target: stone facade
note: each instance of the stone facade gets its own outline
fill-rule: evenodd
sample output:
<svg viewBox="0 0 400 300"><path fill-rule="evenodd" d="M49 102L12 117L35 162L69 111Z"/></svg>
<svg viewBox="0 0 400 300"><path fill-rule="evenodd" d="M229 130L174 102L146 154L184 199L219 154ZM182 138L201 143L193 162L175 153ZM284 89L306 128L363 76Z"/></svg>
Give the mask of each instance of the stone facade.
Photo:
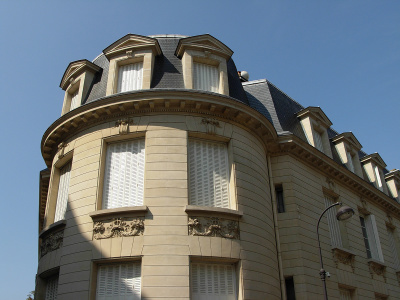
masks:
<svg viewBox="0 0 400 300"><path fill-rule="evenodd" d="M291 290L289 283L292 279L296 299L321 299L323 291L319 273L319 260L315 227L319 216L325 207L324 197L328 196L355 209L355 216L338 227L341 245L332 245L333 227L325 218L321 223L320 230L323 259L330 276L327 280L328 295L334 300L346 293L353 299L395 298L400 294L399 245L400 205L386 189L379 189L371 185L365 172L352 172L332 156L320 151L302 135L281 130L246 98L250 98L252 81L241 84L236 72L231 70L231 50L210 35L189 38L176 36L150 37L129 35L109 46L104 52L114 69L111 80L106 64L84 62L89 68L79 70L69 67L62 81L62 88L66 90L83 74L94 82L80 81L82 90L77 95L87 94L78 107L68 112L69 104L64 103L61 117L54 122L45 133L42 140L42 154L48 169L41 171L40 216L40 249L35 299L54 299L45 293L48 280L58 277L57 299L97 299L101 266L135 263L140 265L140 291L142 299L204 299L194 297L193 269L196 264L232 265L235 271L234 295L227 299L284 299ZM142 206L103 208L106 155L109 144L144 138L145 150ZM227 148L228 173L228 207L197 206L190 203L189 146L191 139L223 144ZM125 55L129 63L144 60L144 74L143 89L115 94L117 65L123 63ZM220 79L219 94L191 89L192 71L187 70L195 61L217 65ZM183 65L177 71L185 85L181 88L157 87L169 74L160 75L161 57L171 55L160 39L179 42L171 61L181 59ZM360 217L374 216L376 240L384 259L367 258ZM60 169L70 161L71 165L64 219L54 223L62 181ZM284 211L278 213L275 189L282 186ZM318 116L327 117L317 109L309 109L310 124L319 124ZM327 153L333 153L335 148L326 131L323 135L325 148L332 146ZM319 130L327 130L331 124L325 121ZM399 183L393 180L391 190L398 188ZM307 126L294 116L300 128ZM303 129L312 135L314 128ZM66 93L65 101L72 101ZM96 93L101 96L91 101ZM388 171L380 164L383 173Z"/></svg>

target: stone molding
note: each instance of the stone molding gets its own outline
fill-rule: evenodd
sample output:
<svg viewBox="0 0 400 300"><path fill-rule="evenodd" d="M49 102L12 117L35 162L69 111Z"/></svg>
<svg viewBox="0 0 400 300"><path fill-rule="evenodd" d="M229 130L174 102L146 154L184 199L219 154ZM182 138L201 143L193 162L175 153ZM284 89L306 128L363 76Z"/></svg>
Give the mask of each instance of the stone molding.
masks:
<svg viewBox="0 0 400 300"><path fill-rule="evenodd" d="M382 276L385 282L386 282L386 265L381 262L371 259L369 259L368 262L369 269L371 276L372 280L374 278L374 274L380 276Z"/></svg>
<svg viewBox="0 0 400 300"><path fill-rule="evenodd" d="M98 210L93 212L90 212L89 215L92 219L98 221L102 219L110 219L120 217L130 217L134 215L137 216L145 216L148 210L148 206L131 206L129 207L124 207Z"/></svg>
<svg viewBox="0 0 400 300"><path fill-rule="evenodd" d="M46 254L62 247L64 230L62 230L55 232L51 233L44 238L42 238L42 240L40 248L40 256L42 257Z"/></svg>
<svg viewBox="0 0 400 300"><path fill-rule="evenodd" d="M346 249L337 247L332 249L333 258L337 269L339 263L351 266L351 267L354 274L355 268L355 254Z"/></svg>
<svg viewBox="0 0 400 300"><path fill-rule="evenodd" d="M239 222L234 220L230 220L222 218L216 217L194 217L189 217L188 225L189 231L189 235L196 236L202 236L219 237L231 239L240 239L239 226Z"/></svg>
<svg viewBox="0 0 400 300"><path fill-rule="evenodd" d="M93 229L93 235L94 239L104 239L117 237L121 237L136 236L143 235L144 229L144 218L112 218L114 219L94 222Z"/></svg>

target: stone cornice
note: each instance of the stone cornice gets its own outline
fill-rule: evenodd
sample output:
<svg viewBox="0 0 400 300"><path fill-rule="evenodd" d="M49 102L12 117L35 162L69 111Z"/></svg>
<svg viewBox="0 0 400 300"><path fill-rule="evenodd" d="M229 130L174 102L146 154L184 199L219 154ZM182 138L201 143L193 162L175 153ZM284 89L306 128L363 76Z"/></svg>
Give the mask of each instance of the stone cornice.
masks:
<svg viewBox="0 0 400 300"><path fill-rule="evenodd" d="M60 87L64 90L66 90L70 83L72 81L77 77L81 75L84 71L89 71L93 73L99 72L102 68L89 61L85 59L84 60L80 60L72 62L69 64L64 74L60 83Z"/></svg>
<svg viewBox="0 0 400 300"><path fill-rule="evenodd" d="M53 158L57 151L57 146L79 132L96 125L102 123L120 119L122 117L128 117L165 113L180 113L211 117L217 119L233 122L249 130L259 137L260 141L264 142L265 147L277 138L276 132L273 126L265 117L255 110L233 98L224 95L193 90L178 89L174 90L168 89L152 89L148 90L143 90L126 93L115 94L81 106L63 115L50 126L44 134L41 143L42 154L47 166L51 166Z"/></svg>
<svg viewBox="0 0 400 300"><path fill-rule="evenodd" d="M318 171L323 173L330 178L346 186L354 192L358 194L365 199L368 199L381 207L386 211L400 218L400 204L395 201L390 197L382 192L366 181L350 171L346 168L340 165L330 158L297 137L293 135L287 135L278 137L278 146L272 145L268 149L271 156L278 156L287 154L295 157L301 161L316 169Z"/></svg>

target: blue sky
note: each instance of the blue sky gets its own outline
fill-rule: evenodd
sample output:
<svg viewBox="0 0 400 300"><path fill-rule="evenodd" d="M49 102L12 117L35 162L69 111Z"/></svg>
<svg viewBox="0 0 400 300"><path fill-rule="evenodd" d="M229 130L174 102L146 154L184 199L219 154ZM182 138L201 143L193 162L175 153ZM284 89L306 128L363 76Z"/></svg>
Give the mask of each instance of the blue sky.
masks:
<svg viewBox="0 0 400 300"><path fill-rule="evenodd" d="M40 153L40 140L47 127L60 116L64 92L58 86L68 63L80 59L93 60L106 47L127 33L146 35L169 33L192 35L208 33L219 39L234 51L233 58L239 70L248 70L251 80L266 78L304 106L320 106L333 123L332 127L339 132L352 131L368 153L379 152L389 169L400 168L399 148L400 78L400 2L396 0L388 1L206 1L73 1L0 1L0 84L2 108L0 112L2 127L0 157L3 170L0 174L3 208L0 213L2 245L0 255L3 259L0 286L3 299L23 299L33 289L37 263L38 211L38 194L39 172L45 165Z"/></svg>

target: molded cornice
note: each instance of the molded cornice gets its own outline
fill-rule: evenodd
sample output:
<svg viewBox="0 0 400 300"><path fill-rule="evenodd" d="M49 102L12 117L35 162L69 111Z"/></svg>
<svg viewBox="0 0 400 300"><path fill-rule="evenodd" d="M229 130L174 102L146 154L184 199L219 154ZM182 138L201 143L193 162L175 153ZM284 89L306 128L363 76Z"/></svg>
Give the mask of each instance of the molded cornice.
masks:
<svg viewBox="0 0 400 300"><path fill-rule="evenodd" d="M84 60L80 60L72 62L69 64L64 74L60 83L60 87L64 90L66 90L71 81L73 81L76 77L80 76L83 72L88 71L92 72L94 74L100 71L102 68L89 61L85 59Z"/></svg>
<svg viewBox="0 0 400 300"><path fill-rule="evenodd" d="M296 113L299 119L303 119L309 116L318 123L321 123L325 128L329 128L332 124L332 123L320 107L308 107Z"/></svg>
<svg viewBox="0 0 400 300"><path fill-rule="evenodd" d="M339 134L332 138L332 142L336 144L341 141L345 141L346 143L357 151L359 151L362 147L362 146L356 138L352 132L346 132Z"/></svg>
<svg viewBox="0 0 400 300"><path fill-rule="evenodd" d="M387 166L386 164L378 153L373 153L366 156L365 156L360 160L362 164L369 163L367 162L373 161L374 163L382 168L384 168Z"/></svg>

